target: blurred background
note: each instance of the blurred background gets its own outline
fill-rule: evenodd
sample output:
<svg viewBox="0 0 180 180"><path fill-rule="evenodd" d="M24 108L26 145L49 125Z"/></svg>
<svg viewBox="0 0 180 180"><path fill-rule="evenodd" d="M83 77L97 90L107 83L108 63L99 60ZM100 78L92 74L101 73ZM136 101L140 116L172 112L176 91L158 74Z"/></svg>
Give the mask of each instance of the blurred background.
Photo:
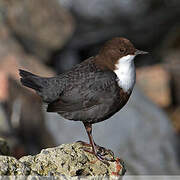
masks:
<svg viewBox="0 0 180 180"><path fill-rule="evenodd" d="M21 157L28 154L36 154L43 148L56 146L62 143L69 143L80 140L88 141L85 130L80 122L74 122L65 120L56 114L45 112L45 108L40 99L34 92L27 88L21 86L19 81L18 68L25 69L42 76L52 76L66 71L74 65L91 56L95 55L104 42L116 36L122 36L130 39L137 48L149 52L148 56L137 57L135 61L137 69L137 82L133 93L127 105L118 113L109 120L94 125L94 138L97 144L113 150L118 156L124 160L127 167L127 173L135 175L176 175L180 174L180 0L135 0L57 0L33 0L29 1L21 0L0 0L0 137L5 139L9 143L11 154L17 158Z"/></svg>

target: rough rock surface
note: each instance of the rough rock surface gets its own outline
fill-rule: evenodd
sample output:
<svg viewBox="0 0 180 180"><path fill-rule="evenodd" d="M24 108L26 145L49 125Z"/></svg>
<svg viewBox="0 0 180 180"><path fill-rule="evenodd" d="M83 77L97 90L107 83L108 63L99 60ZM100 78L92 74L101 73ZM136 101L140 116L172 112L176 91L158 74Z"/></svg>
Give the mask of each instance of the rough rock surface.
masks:
<svg viewBox="0 0 180 180"><path fill-rule="evenodd" d="M120 175L124 175L125 171L124 164L119 162L121 161L117 158L116 162L109 162L109 166L105 164L100 161L93 155L89 153L84 151L82 143L78 142L77 143L60 145L59 147L51 148L42 150L40 153L34 156L25 156L18 160L13 157L4 156L0 156L0 175L31 175L48 176L52 175L61 177L66 176L66 177L89 176L92 180L92 176L97 176L102 178L107 176L112 177L117 177ZM107 152L106 157L114 158L111 153Z"/></svg>
<svg viewBox="0 0 180 180"><path fill-rule="evenodd" d="M32 173L31 172L31 169L30 169L24 164L19 161L13 157L7 156L0 156L0 176L15 176L13 175L20 176L25 176L30 175L30 173L33 175L38 175L34 173Z"/></svg>

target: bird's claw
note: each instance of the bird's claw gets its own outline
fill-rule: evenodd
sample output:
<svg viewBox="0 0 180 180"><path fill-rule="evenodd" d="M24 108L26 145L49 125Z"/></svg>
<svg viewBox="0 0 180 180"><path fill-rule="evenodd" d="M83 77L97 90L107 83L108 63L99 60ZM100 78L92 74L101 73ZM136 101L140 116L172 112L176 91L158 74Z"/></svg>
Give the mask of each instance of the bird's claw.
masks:
<svg viewBox="0 0 180 180"><path fill-rule="evenodd" d="M113 158L108 158L103 156L107 155L107 153L103 152L103 153L99 151L96 153L95 153L91 150L88 148L84 147L83 150L96 156L97 159L104 163L108 166L111 165L108 163L110 162L108 161L113 162L116 160Z"/></svg>
<svg viewBox="0 0 180 180"><path fill-rule="evenodd" d="M113 151L109 150L111 149L107 149L101 146L95 144L96 148L98 152L96 152L102 156L104 156L108 154L108 152L111 156L115 156L114 155ZM91 144L89 144L83 141L76 141L82 144L84 146L88 147L92 147Z"/></svg>

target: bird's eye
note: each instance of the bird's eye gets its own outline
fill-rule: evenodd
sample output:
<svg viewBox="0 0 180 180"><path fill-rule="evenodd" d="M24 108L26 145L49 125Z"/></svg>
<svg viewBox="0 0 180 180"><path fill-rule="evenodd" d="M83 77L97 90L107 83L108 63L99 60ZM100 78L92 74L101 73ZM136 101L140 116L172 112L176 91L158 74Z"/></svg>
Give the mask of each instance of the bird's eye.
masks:
<svg viewBox="0 0 180 180"><path fill-rule="evenodd" d="M125 48L121 48L118 50L122 53L123 53L127 50Z"/></svg>

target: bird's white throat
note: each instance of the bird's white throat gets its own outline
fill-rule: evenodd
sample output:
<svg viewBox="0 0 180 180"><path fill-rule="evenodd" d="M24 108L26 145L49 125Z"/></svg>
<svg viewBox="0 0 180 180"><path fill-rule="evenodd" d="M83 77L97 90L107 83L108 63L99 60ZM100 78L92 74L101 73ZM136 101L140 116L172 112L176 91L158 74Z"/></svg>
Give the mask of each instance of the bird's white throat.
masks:
<svg viewBox="0 0 180 180"><path fill-rule="evenodd" d="M129 92L128 91L133 89L135 83L135 79L136 77L134 61L133 60L135 56L133 55L129 55L125 56L119 59L117 64L116 65L116 70L113 71L116 73L116 74L118 78L118 84L125 92Z"/></svg>

